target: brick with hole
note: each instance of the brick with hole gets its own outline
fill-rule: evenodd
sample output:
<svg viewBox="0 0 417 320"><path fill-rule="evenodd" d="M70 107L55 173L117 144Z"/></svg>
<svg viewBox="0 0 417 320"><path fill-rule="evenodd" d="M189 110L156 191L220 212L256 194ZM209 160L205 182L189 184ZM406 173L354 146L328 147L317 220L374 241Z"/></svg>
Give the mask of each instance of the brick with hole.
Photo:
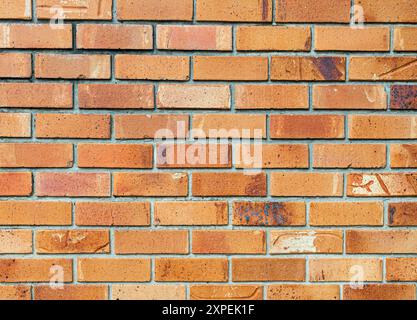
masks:
<svg viewBox="0 0 417 320"><path fill-rule="evenodd" d="M288 284L284 284L282 285L271 285L267 287L267 299L270 300L339 300L340 298L339 285L318 285Z"/></svg>
<svg viewBox="0 0 417 320"><path fill-rule="evenodd" d="M30 78L32 73L31 58L31 54L21 53L0 53L0 78Z"/></svg>
<svg viewBox="0 0 417 320"><path fill-rule="evenodd" d="M32 192L32 172L0 172L0 196L30 196Z"/></svg>
<svg viewBox="0 0 417 320"><path fill-rule="evenodd" d="M112 299L115 300L186 300L186 290L185 286L181 285L152 285L146 284L142 285L124 284L113 284L112 287Z"/></svg>
<svg viewBox="0 0 417 320"><path fill-rule="evenodd" d="M2 229L0 232L0 237L1 241L0 246L0 254L28 254L32 253L32 230L8 229Z"/></svg>
<svg viewBox="0 0 417 320"><path fill-rule="evenodd" d="M0 0L0 20L7 19L15 19L30 20L32 17L32 0Z"/></svg>
<svg viewBox="0 0 417 320"><path fill-rule="evenodd" d="M343 285L343 299L346 300L416 300L416 286L413 284L365 284L362 289L353 288L349 285Z"/></svg>
<svg viewBox="0 0 417 320"><path fill-rule="evenodd" d="M190 288L190 299L193 300L262 300L263 296L263 287L255 285L192 285Z"/></svg>
<svg viewBox="0 0 417 320"><path fill-rule="evenodd" d="M118 20L143 20L178 21L191 21L193 17L193 0L138 0L134 1L128 0L119 0L117 4L117 16Z"/></svg>
<svg viewBox="0 0 417 320"><path fill-rule="evenodd" d="M31 114L27 113L6 113L2 112L4 113L0 113L0 137L4 138L5 137L9 138L14 137L16 138L21 137L21 138L26 137L26 138L31 136Z"/></svg>
<svg viewBox="0 0 417 320"><path fill-rule="evenodd" d="M66 285L58 290L55 288L45 285L39 285L34 287L34 300L95 300L108 300L108 287L105 285Z"/></svg>
<svg viewBox="0 0 417 320"><path fill-rule="evenodd" d="M31 300L31 288L30 286L22 285L1 285L0 288L0 298L2 301L11 300Z"/></svg>
<svg viewBox="0 0 417 320"><path fill-rule="evenodd" d="M388 216L389 220L388 222L390 226L417 226L417 202L396 202L394 203L389 203L388 208Z"/></svg>
<svg viewBox="0 0 417 320"><path fill-rule="evenodd" d="M62 15L65 20L112 20L112 0L89 0L88 2L78 1L49 0L37 0L36 5L36 14L39 19L53 19Z"/></svg>

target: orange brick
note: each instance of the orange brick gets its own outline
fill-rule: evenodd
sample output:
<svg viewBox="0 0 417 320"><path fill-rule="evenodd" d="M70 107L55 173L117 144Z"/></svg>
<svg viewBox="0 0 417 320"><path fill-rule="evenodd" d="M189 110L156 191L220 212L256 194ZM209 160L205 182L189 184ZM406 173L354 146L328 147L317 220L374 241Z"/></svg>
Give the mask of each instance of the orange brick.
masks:
<svg viewBox="0 0 417 320"><path fill-rule="evenodd" d="M77 48L84 49L114 49L137 50L149 50L153 48L153 33L152 26L146 25L122 25L100 24L79 24L77 27Z"/></svg>
<svg viewBox="0 0 417 320"><path fill-rule="evenodd" d="M417 202L400 202L398 203L389 203L388 211L389 215L389 226L413 226L417 225Z"/></svg>
<svg viewBox="0 0 417 320"><path fill-rule="evenodd" d="M417 86L413 85L391 85L391 95L390 108L393 110L417 110Z"/></svg>
<svg viewBox="0 0 417 320"><path fill-rule="evenodd" d="M192 252L195 254L266 254L266 249L265 232L263 231L219 230L194 230L192 233Z"/></svg>
<svg viewBox="0 0 417 320"><path fill-rule="evenodd" d="M299 284L295 285L283 284L285 285L272 285L268 286L267 293L267 299L270 300L340 300L339 285L303 285Z"/></svg>
<svg viewBox="0 0 417 320"><path fill-rule="evenodd" d="M161 109L230 109L231 104L230 89L228 85L171 85L165 84L159 86L157 98L157 107Z"/></svg>
<svg viewBox="0 0 417 320"><path fill-rule="evenodd" d="M52 201L43 202L38 200L36 201L0 201L0 225L24 225L35 226L46 225L50 226L55 225L70 225L72 220L71 206L71 202L50 202Z"/></svg>
<svg viewBox="0 0 417 320"><path fill-rule="evenodd" d="M193 58L194 70L194 80L223 80L232 81L236 80L241 81L246 81L250 80L255 81L262 81L268 79L268 57L263 57L249 56L245 57L225 56L196 56Z"/></svg>
<svg viewBox="0 0 417 320"><path fill-rule="evenodd" d="M391 144L390 150L391 158L391 168L417 168L417 144Z"/></svg>
<svg viewBox="0 0 417 320"><path fill-rule="evenodd" d="M387 110L387 95L383 86L363 85L326 85L324 86L314 86L313 91L313 105L314 109L345 109L352 110L356 109L377 110Z"/></svg>
<svg viewBox="0 0 417 320"><path fill-rule="evenodd" d="M273 172L271 175L271 184L270 182L271 189L270 193L274 196L302 196L306 197L319 196L324 196L335 197L343 195L343 183L344 179L342 174L336 173L289 173Z"/></svg>
<svg viewBox="0 0 417 320"><path fill-rule="evenodd" d="M32 253L32 230L22 230L16 229L12 230L6 229L2 229L0 232L0 237L1 241L0 246L0 253L3 254Z"/></svg>
<svg viewBox="0 0 417 320"><path fill-rule="evenodd" d="M0 78L29 78L32 72L31 69L31 55L23 53L0 53Z"/></svg>
<svg viewBox="0 0 417 320"><path fill-rule="evenodd" d="M159 25L157 28L157 33L158 37L157 42L157 48L160 50L190 50L195 51L199 50L210 51L232 51L232 28L229 26L213 26L209 25L205 26L196 25L192 26L174 25Z"/></svg>
<svg viewBox="0 0 417 320"><path fill-rule="evenodd" d="M263 291L261 286L230 285L194 285L190 287L190 299L193 300L263 300Z"/></svg>
<svg viewBox="0 0 417 320"><path fill-rule="evenodd" d="M204 172L206 173L195 172L192 176L192 180L193 188L192 192L194 196L246 196L257 197L266 196L266 174L262 173L251 175L246 175L243 173L224 172L210 173Z"/></svg>
<svg viewBox="0 0 417 320"><path fill-rule="evenodd" d="M407 115L409 116L398 116L376 115L349 115L349 138L352 139L417 139L417 116Z"/></svg>
<svg viewBox="0 0 417 320"><path fill-rule="evenodd" d="M309 96L308 87L304 85L235 85L235 101L236 109L308 109L309 105Z"/></svg>
<svg viewBox="0 0 417 320"><path fill-rule="evenodd" d="M44 230L36 231L36 252L42 254L75 253L110 253L110 239L109 232L105 230L86 230L78 229L76 230Z"/></svg>
<svg viewBox="0 0 417 320"><path fill-rule="evenodd" d="M238 51L310 51L311 47L311 31L309 27L294 27L260 26L239 26L237 29L237 34L236 43Z"/></svg>
<svg viewBox="0 0 417 320"><path fill-rule="evenodd" d="M349 80L387 81L413 81L417 80L417 68L415 62L417 57L408 56L406 57L386 57L380 56L378 57L351 57L349 67Z"/></svg>
<svg viewBox="0 0 417 320"><path fill-rule="evenodd" d="M117 115L114 117L115 121L115 133L117 139L153 139L156 137L163 137L165 133L173 138L184 138L188 137L189 119L188 115L160 114L158 115Z"/></svg>
<svg viewBox="0 0 417 320"><path fill-rule="evenodd" d="M101 285L67 285L59 289L48 286L34 286L34 299L37 300L108 300L108 290L107 286Z"/></svg>
<svg viewBox="0 0 417 320"><path fill-rule="evenodd" d="M310 230L306 231L300 230L292 230L290 231L271 231L269 241L269 253L274 254L311 254L322 253L326 254L335 253L343 253L343 232L339 230Z"/></svg>
<svg viewBox="0 0 417 320"><path fill-rule="evenodd" d="M117 15L119 20L168 20L191 21L193 16L193 0L138 0L134 1L126 0L118 0L117 7Z"/></svg>
<svg viewBox="0 0 417 320"><path fill-rule="evenodd" d="M192 117L193 123L193 137L200 138L257 138L257 139L266 137L266 115L248 114L197 114Z"/></svg>
<svg viewBox="0 0 417 320"><path fill-rule="evenodd" d="M115 253L118 254L185 254L189 253L188 244L188 230L131 230L127 231L117 230L115 233Z"/></svg>
<svg viewBox="0 0 417 320"><path fill-rule="evenodd" d="M417 22L417 14L414 9L415 5L414 1L404 0L355 0L355 5L360 5L363 9L364 16L365 22L395 22L393 23L402 22L411 22L409 23Z"/></svg>
<svg viewBox="0 0 417 320"><path fill-rule="evenodd" d="M4 285L0 286L0 300L30 300L31 298L31 290L30 286L14 285Z"/></svg>
<svg viewBox="0 0 417 320"><path fill-rule="evenodd" d="M43 197L49 196L50 197L103 197L110 196L110 174L106 173L96 173L74 172L70 173L60 172L41 172L36 174L35 181L35 185L36 195Z"/></svg>
<svg viewBox="0 0 417 320"><path fill-rule="evenodd" d="M152 145L138 144L78 144L78 166L84 168L152 168L153 156L153 149Z"/></svg>
<svg viewBox="0 0 417 320"><path fill-rule="evenodd" d="M347 285L343 286L343 299L346 300L416 300L416 286L409 284L400 285L394 284L368 284L363 287L363 289L358 289L352 288Z"/></svg>
<svg viewBox="0 0 417 320"><path fill-rule="evenodd" d="M78 97L79 107L83 109L153 109L154 105L154 92L153 85L139 84L78 84Z"/></svg>
<svg viewBox="0 0 417 320"><path fill-rule="evenodd" d="M371 226L382 226L384 221L383 216L384 208L382 202L313 202L310 206L310 218L309 223L313 226L362 226L366 225Z"/></svg>
<svg viewBox="0 0 417 320"><path fill-rule="evenodd" d="M274 139L339 139L344 138L344 116L338 115L314 115L270 115L270 136Z"/></svg>
<svg viewBox="0 0 417 320"><path fill-rule="evenodd" d="M150 226L150 203L146 202L77 202L75 208L75 221L77 226Z"/></svg>
<svg viewBox="0 0 417 320"><path fill-rule="evenodd" d="M397 51L417 51L417 28L413 27L396 27L394 31L394 50Z"/></svg>
<svg viewBox="0 0 417 320"><path fill-rule="evenodd" d="M175 285L134 285L125 284L121 285L112 285L112 299L115 300L186 300L186 291L185 286Z"/></svg>
<svg viewBox="0 0 417 320"><path fill-rule="evenodd" d="M32 4L32 0L26 1L28 0L0 0L0 19L15 19L30 20L32 17L32 13L31 8ZM30 297L30 292L29 295Z"/></svg>
<svg viewBox="0 0 417 320"><path fill-rule="evenodd" d="M189 80L190 76L190 58L186 56L179 56L135 55L116 55L115 60L115 77L118 79L133 79L156 80L173 80L182 81Z"/></svg>
<svg viewBox="0 0 417 320"><path fill-rule="evenodd" d="M36 114L36 137L41 138L75 138L106 139L110 138L110 115L80 114Z"/></svg>
<svg viewBox="0 0 417 320"><path fill-rule="evenodd" d="M185 258L159 258L155 260L155 280L158 282L226 282L228 279L228 263L227 259L221 259Z"/></svg>
<svg viewBox="0 0 417 320"><path fill-rule="evenodd" d="M344 81L346 77L346 59L343 57L330 56L320 57L311 57L279 56L273 56L271 59L271 80L284 81Z"/></svg>
<svg viewBox="0 0 417 320"><path fill-rule="evenodd" d="M417 281L417 258L387 258L386 263L387 272L386 277L387 281Z"/></svg>
<svg viewBox="0 0 417 320"><path fill-rule="evenodd" d="M309 262L310 280L314 282L345 281L352 281L354 275L361 269L360 275L361 276L360 281L382 281L383 276L382 273L382 259L363 259L341 258L333 258L331 259L310 259Z"/></svg>
<svg viewBox="0 0 417 320"><path fill-rule="evenodd" d="M387 27L369 27L361 29L357 28L357 29L349 27L324 27L319 26L315 28L315 50L320 51L373 51L371 52L379 51L390 51L390 29Z"/></svg>
<svg viewBox="0 0 417 320"><path fill-rule="evenodd" d="M263 258L239 258L232 258L232 273L234 282L263 281L305 281L305 259L285 259Z"/></svg>
<svg viewBox="0 0 417 320"><path fill-rule="evenodd" d="M413 173L378 173L374 174L370 173L371 174L349 174L347 182L347 195L357 197L373 197L416 196L417 194L416 184L415 183L417 175Z"/></svg>
<svg viewBox="0 0 417 320"><path fill-rule="evenodd" d="M329 22L333 23L338 22L340 23L345 22L349 22L350 18L350 0L294 0L290 1L276 1L276 9L275 20L277 23L288 22Z"/></svg>
<svg viewBox="0 0 417 320"><path fill-rule="evenodd" d="M417 238L417 234L416 230L348 230L346 233L346 253L359 253L363 254L368 253L382 253L386 254L391 253L408 253L413 254L417 253L417 249L415 245Z"/></svg>
<svg viewBox="0 0 417 320"><path fill-rule="evenodd" d="M48 24L0 24L0 48L17 49L72 49L72 25L68 24L64 24L61 28L56 28Z"/></svg>
<svg viewBox="0 0 417 320"><path fill-rule="evenodd" d="M302 226L306 224L306 207L304 203L298 202L290 202L286 203L280 202L233 202L233 225L244 226Z"/></svg>
<svg viewBox="0 0 417 320"><path fill-rule="evenodd" d="M27 143L2 143L0 146L0 167L17 168L63 168L72 167L73 163L73 148L71 144L57 144Z"/></svg>
<svg viewBox="0 0 417 320"><path fill-rule="evenodd" d="M29 172L0 172L0 196L30 196L32 192L32 174Z"/></svg>
<svg viewBox="0 0 417 320"><path fill-rule="evenodd" d="M78 269L78 281L81 282L145 282L150 281L151 275L151 263L150 259L136 259L106 258L95 259L93 258L80 258L78 261L77 271Z"/></svg>
<svg viewBox="0 0 417 320"><path fill-rule="evenodd" d="M154 217L156 225L166 226L183 225L226 225L228 221L228 207L226 202L212 201L167 202L163 201L154 203Z"/></svg>
<svg viewBox="0 0 417 320"><path fill-rule="evenodd" d="M12 108L66 108L64 109L72 108L72 84L44 83L0 83L0 105Z"/></svg>
<svg viewBox="0 0 417 320"><path fill-rule="evenodd" d="M187 196L188 192L188 175L185 173L114 173L114 190L113 192L115 196L179 196Z"/></svg>
<svg viewBox="0 0 417 320"><path fill-rule="evenodd" d="M53 9L58 7L62 8L62 14L65 20L112 20L112 0L90 0L86 2L77 0L68 1L62 0L37 0L36 4L37 16L40 19L50 19L55 17L61 13L61 11Z"/></svg>
<svg viewBox="0 0 417 320"><path fill-rule="evenodd" d="M161 144L157 146L157 164L158 168L231 168L231 146L227 144L201 144L197 142L192 144L183 144L179 145L169 144Z"/></svg>
<svg viewBox="0 0 417 320"><path fill-rule="evenodd" d="M25 113L0 113L0 137L31 137L31 114Z"/></svg>
<svg viewBox="0 0 417 320"><path fill-rule="evenodd" d="M57 270L62 271L64 282L72 282L72 259L20 259L0 259L0 281L8 283L13 282L49 282L54 275L56 275Z"/></svg>
<svg viewBox="0 0 417 320"><path fill-rule="evenodd" d="M263 144L261 154L262 158L260 158L258 153L256 153L256 148L254 145L244 144L235 144L234 157L234 165L238 168L309 168L309 153L307 145L283 145ZM248 152L255 157L254 161L248 161Z"/></svg>
<svg viewBox="0 0 417 320"><path fill-rule="evenodd" d="M272 22L272 0L263 0L261 1L255 0L196 0L196 19L199 21L218 21L241 22Z"/></svg>
<svg viewBox="0 0 417 320"><path fill-rule="evenodd" d="M314 168L384 168L386 165L386 146L382 144L315 144L313 147L313 157L314 161L313 164Z"/></svg>
<svg viewBox="0 0 417 320"><path fill-rule="evenodd" d="M35 60L35 74L36 78L48 78L71 79L110 79L111 75L111 61L109 55L95 55L77 54L67 55L45 54L37 54Z"/></svg>

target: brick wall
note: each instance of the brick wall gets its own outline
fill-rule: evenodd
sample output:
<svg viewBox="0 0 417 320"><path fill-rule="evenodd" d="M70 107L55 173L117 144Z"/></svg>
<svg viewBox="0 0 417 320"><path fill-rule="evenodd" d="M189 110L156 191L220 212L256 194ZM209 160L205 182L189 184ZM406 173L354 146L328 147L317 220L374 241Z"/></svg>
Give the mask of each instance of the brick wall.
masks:
<svg viewBox="0 0 417 320"><path fill-rule="evenodd" d="M0 0L0 299L348 299L415 299L417 275L417 113L417 54L417 0ZM255 164L237 160L248 149L262 160Z"/></svg>

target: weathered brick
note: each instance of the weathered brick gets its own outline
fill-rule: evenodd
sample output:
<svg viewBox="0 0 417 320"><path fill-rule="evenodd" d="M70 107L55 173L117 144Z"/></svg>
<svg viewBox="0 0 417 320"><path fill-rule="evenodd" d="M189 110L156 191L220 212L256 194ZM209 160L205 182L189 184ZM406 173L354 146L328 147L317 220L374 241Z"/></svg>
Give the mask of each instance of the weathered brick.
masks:
<svg viewBox="0 0 417 320"><path fill-rule="evenodd" d="M236 41L237 51L310 51L311 47L311 31L309 27L287 27L265 26L240 26L237 28Z"/></svg>
<svg viewBox="0 0 417 320"><path fill-rule="evenodd" d="M32 0L0 0L0 19L15 19L30 20L32 17L32 12L31 8L32 4ZM30 297L30 292L29 295Z"/></svg>
<svg viewBox="0 0 417 320"><path fill-rule="evenodd" d="M417 258L387 258L386 262L386 266L387 270L386 277L387 281L417 281Z"/></svg>
<svg viewBox="0 0 417 320"><path fill-rule="evenodd" d="M273 56L271 59L271 80L282 81L344 81L346 77L346 59L343 57L332 56L318 57L290 56Z"/></svg>
<svg viewBox="0 0 417 320"><path fill-rule="evenodd" d="M43 285L41 286L34 286L34 300L108 300L108 290L107 286L103 285L66 285L62 288L58 289L48 286Z"/></svg>
<svg viewBox="0 0 417 320"><path fill-rule="evenodd" d="M390 148L391 164L391 168L417 168L417 144L391 144Z"/></svg>
<svg viewBox="0 0 417 320"><path fill-rule="evenodd" d="M267 299L270 300L340 300L339 285L306 285L298 284L294 285L288 284L282 285L272 285L268 286L267 291Z"/></svg>
<svg viewBox="0 0 417 320"><path fill-rule="evenodd" d="M310 218L309 223L313 226L361 226L365 225L372 226L382 226L384 221L383 217L384 209L382 202L313 202L310 206Z"/></svg>
<svg viewBox="0 0 417 320"><path fill-rule="evenodd" d="M78 281L81 282L146 282L150 281L151 273L151 263L150 259L144 258L140 259L112 258L80 258L77 265L78 275Z"/></svg>
<svg viewBox="0 0 417 320"><path fill-rule="evenodd" d="M192 233L192 252L195 254L266 254L266 248L265 231L218 230L194 230Z"/></svg>
<svg viewBox="0 0 417 320"><path fill-rule="evenodd" d="M300 202L286 202L288 203L280 202L233 202L233 225L244 226L302 226L306 224L306 207L304 203Z"/></svg>
<svg viewBox="0 0 417 320"><path fill-rule="evenodd" d="M196 0L196 19L199 21L218 21L241 22L272 22L272 0L263 0L261 1L255 0Z"/></svg>
<svg viewBox="0 0 417 320"><path fill-rule="evenodd" d="M31 55L24 53L0 53L0 78L29 78L32 72L31 67Z"/></svg>
<svg viewBox="0 0 417 320"><path fill-rule="evenodd" d="M122 25L100 24L79 24L77 27L77 48L84 49L114 49L137 50L149 50L153 48L153 33L152 26L146 25Z"/></svg>
<svg viewBox="0 0 417 320"><path fill-rule="evenodd" d="M338 115L319 115L270 115L270 136L274 139L341 139L345 137L344 129L344 116Z"/></svg>
<svg viewBox="0 0 417 320"><path fill-rule="evenodd" d="M139 84L78 84L78 103L80 108L85 109L153 109L154 105L154 90L153 85Z"/></svg>
<svg viewBox="0 0 417 320"><path fill-rule="evenodd" d="M130 230L126 231L120 230L115 231L115 253L118 254L185 254L189 253L188 244L188 230Z"/></svg>
<svg viewBox="0 0 417 320"><path fill-rule="evenodd" d="M73 149L72 144L58 144L50 143L52 144L34 143L0 143L0 167L15 168L65 168L72 167L73 163Z"/></svg>
<svg viewBox="0 0 417 320"><path fill-rule="evenodd" d="M31 290L30 286L16 285L4 285L0 286L0 298L2 301L7 300L30 300L31 298Z"/></svg>
<svg viewBox="0 0 417 320"><path fill-rule="evenodd" d="M218 258L214 259L192 258L159 258L155 260L155 280L159 282L226 282L228 279L228 263L227 259L222 259Z"/></svg>
<svg viewBox="0 0 417 320"><path fill-rule="evenodd" d="M32 253L32 230L6 229L2 229L0 232L0 240L1 238L0 247L0 254L19 254Z"/></svg>
<svg viewBox="0 0 417 320"><path fill-rule="evenodd" d="M32 192L32 174L29 172L0 172L0 196L29 196Z"/></svg>
<svg viewBox="0 0 417 320"><path fill-rule="evenodd" d="M386 165L386 146L381 144L315 144L313 147L313 167L316 168L384 168Z"/></svg>
<svg viewBox="0 0 417 320"><path fill-rule="evenodd" d="M269 241L269 253L274 254L310 254L323 253L327 254L334 253L343 253L343 232L339 230L310 230L306 231L298 230L292 230L290 231L271 231Z"/></svg>
<svg viewBox="0 0 417 320"><path fill-rule="evenodd" d="M0 137L31 137L31 114L27 113L0 113Z"/></svg>
<svg viewBox="0 0 417 320"><path fill-rule="evenodd" d="M411 22L409 23L417 22L417 13L413 9L415 8L415 4L413 0L369 0L355 0L354 4L362 7L364 16L364 22L390 22L394 23L401 22Z"/></svg>
<svg viewBox="0 0 417 320"><path fill-rule="evenodd" d="M338 173L289 173L273 172L271 175L271 180L270 185L271 189L270 193L274 196L294 196L298 197L302 196L306 197L321 196L335 197L343 195L343 183L344 179L342 174Z"/></svg>
<svg viewBox="0 0 417 320"><path fill-rule="evenodd" d="M179 56L135 55L116 55L115 60L115 77L118 79L133 79L156 80L173 80L182 81L189 80L190 76L190 58L186 56Z"/></svg>
<svg viewBox="0 0 417 320"><path fill-rule="evenodd" d="M119 144L79 144L77 148L78 150L78 166L84 168L152 168L153 146L146 144Z"/></svg>
<svg viewBox="0 0 417 320"><path fill-rule="evenodd" d="M207 80L244 81L263 81L268 79L268 58L266 57L249 56L245 57L227 56L196 56L193 58L194 76L194 80Z"/></svg>
<svg viewBox="0 0 417 320"><path fill-rule="evenodd" d="M348 285L343 286L343 299L346 300L416 300L416 286L409 284L400 285L394 284L367 284L361 289L357 288L353 288Z"/></svg>
<svg viewBox="0 0 417 320"><path fill-rule="evenodd" d="M157 42L157 48L160 50L189 50L196 51L200 50L209 51L232 51L232 28L229 26L202 26L162 25L157 26L157 33L158 37Z"/></svg>
<svg viewBox="0 0 417 320"><path fill-rule="evenodd" d="M396 27L394 30L394 50L397 51L417 51L417 28L413 27Z"/></svg>
<svg viewBox="0 0 417 320"><path fill-rule="evenodd" d="M351 57L349 65L349 80L386 81L417 81L417 64L413 63L416 61L416 57L409 56L405 57L394 57L380 56L374 57Z"/></svg>
<svg viewBox="0 0 417 320"><path fill-rule="evenodd" d="M0 83L0 103L1 107L16 108L60 108L67 109L72 108L72 84L50 83Z"/></svg>
<svg viewBox="0 0 417 320"><path fill-rule="evenodd" d="M151 196L187 196L188 190L188 175L185 173L114 173L114 190L113 192L115 196L144 196L142 197Z"/></svg>
<svg viewBox="0 0 417 320"><path fill-rule="evenodd" d="M190 287L190 299L193 300L262 300L263 296L262 287L253 285L194 285Z"/></svg>
<svg viewBox="0 0 417 320"><path fill-rule="evenodd" d="M96 139L106 139L110 138L110 115L81 114L36 114L36 137L41 138L77 138L81 139L85 138Z"/></svg>
<svg viewBox="0 0 417 320"><path fill-rule="evenodd" d="M234 282L263 281L305 281L305 259L286 259L264 258L232 258L232 274Z"/></svg>
<svg viewBox="0 0 417 320"><path fill-rule="evenodd" d="M391 93L390 108L394 110L417 110L417 86L413 85L391 85Z"/></svg>
<svg viewBox="0 0 417 320"><path fill-rule="evenodd" d="M112 299L115 300L186 300L186 291L185 286L175 285L130 285L128 284L118 285L114 284L116 285L112 285Z"/></svg>
<svg viewBox="0 0 417 320"><path fill-rule="evenodd" d="M308 109L309 105L309 95L308 86L302 85L236 85L235 90L235 101L236 109Z"/></svg>
<svg viewBox="0 0 417 320"><path fill-rule="evenodd" d="M352 110L356 109L377 110L387 110L387 95L384 86L370 85L326 85L322 86L313 86L313 105L314 109L345 109Z"/></svg>
<svg viewBox="0 0 417 320"><path fill-rule="evenodd" d="M388 222L390 226L413 226L417 225L417 202L400 202L396 203L389 203L388 210L389 216L389 220Z"/></svg>
<svg viewBox="0 0 417 320"><path fill-rule="evenodd" d="M71 173L59 172L40 172L36 174L35 181L36 196L47 197L103 197L110 196L110 173L97 173L75 172Z"/></svg>
<svg viewBox="0 0 417 320"><path fill-rule="evenodd" d="M198 197L211 196L246 196L257 197L266 196L266 174L262 173L251 175L246 175L242 173L235 173L229 172L225 173L221 172L215 173L203 173L197 172L192 174L193 195Z"/></svg>
<svg viewBox="0 0 417 320"><path fill-rule="evenodd" d="M150 226L150 204L147 202L77 202L75 208L75 221L76 225L81 226Z"/></svg>
<svg viewBox="0 0 417 320"><path fill-rule="evenodd" d="M193 0L138 0L134 1L128 0L117 0L117 15L119 20L168 20L191 21L193 16Z"/></svg>
<svg viewBox="0 0 417 320"><path fill-rule="evenodd" d="M91 0L87 1L73 0L68 1L64 0L37 0L36 5L36 14L39 19L53 19L54 17L62 15L65 20L112 20L112 0Z"/></svg>
<svg viewBox="0 0 417 320"><path fill-rule="evenodd" d="M76 230L44 230L36 231L36 252L42 254L75 253L110 253L110 236L108 231L104 230L86 230L78 229Z"/></svg>
<svg viewBox="0 0 417 320"><path fill-rule="evenodd" d="M226 225L228 221L228 207L226 202L212 201L200 201L178 202L164 202L156 202L154 205L154 217L156 225L168 226L190 225Z"/></svg>

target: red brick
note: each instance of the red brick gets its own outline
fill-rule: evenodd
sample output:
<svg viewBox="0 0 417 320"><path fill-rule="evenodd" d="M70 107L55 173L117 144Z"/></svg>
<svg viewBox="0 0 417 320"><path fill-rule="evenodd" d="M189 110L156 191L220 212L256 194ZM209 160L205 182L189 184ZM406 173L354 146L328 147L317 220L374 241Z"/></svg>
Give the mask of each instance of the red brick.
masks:
<svg viewBox="0 0 417 320"><path fill-rule="evenodd" d="M130 285L128 284L118 285L114 284L116 285L112 285L112 299L115 300L186 300L186 290L185 286L177 285Z"/></svg>
<svg viewBox="0 0 417 320"><path fill-rule="evenodd" d="M67 285L59 289L48 286L34 286L34 300L108 300L108 290L107 286L101 285Z"/></svg>
<svg viewBox="0 0 417 320"><path fill-rule="evenodd" d="M144 196L142 197L151 196L187 196L188 192L188 175L185 173L115 173L113 178L114 182L114 190L113 192L115 196Z"/></svg>
<svg viewBox="0 0 417 320"><path fill-rule="evenodd" d="M417 262L416 258L387 258L386 263L387 272L386 277L387 281L417 281L417 274L416 270Z"/></svg>
<svg viewBox="0 0 417 320"><path fill-rule="evenodd" d="M0 240L1 238L0 247L0 254L32 254L32 230L6 229L2 229L0 232Z"/></svg>
<svg viewBox="0 0 417 320"><path fill-rule="evenodd" d="M28 0L0 0L0 19L15 19L30 20L32 17L32 13L31 8L32 4L32 0L26 1ZM30 292L29 295L30 297Z"/></svg>
<svg viewBox="0 0 417 320"><path fill-rule="evenodd" d="M117 7L117 15L119 20L168 20L191 21L193 16L193 0L138 0L134 1L128 0L118 0Z"/></svg>
<svg viewBox="0 0 417 320"><path fill-rule="evenodd" d="M388 211L389 215L389 222L388 220L390 226L413 226L417 225L417 202L400 202L396 203L389 203Z"/></svg>
<svg viewBox="0 0 417 320"><path fill-rule="evenodd" d="M157 40L157 48L160 50L190 50L195 51L199 50L210 51L232 51L232 28L228 26L200 26L164 25L159 25L157 28L158 39Z"/></svg>
<svg viewBox="0 0 417 320"><path fill-rule="evenodd" d="M31 287L29 286L17 285L3 285L1 286L0 287L0 300L31 300Z"/></svg>
<svg viewBox="0 0 417 320"><path fill-rule="evenodd" d="M0 113L0 137L31 137L31 114L27 113Z"/></svg>
<svg viewBox="0 0 417 320"><path fill-rule="evenodd" d="M68 109L72 108L72 84L44 83L0 83L0 104L2 107L19 108L61 108Z"/></svg>
<svg viewBox="0 0 417 320"><path fill-rule="evenodd" d="M390 148L391 160L391 168L417 168L417 144L391 144Z"/></svg>
<svg viewBox="0 0 417 320"><path fill-rule="evenodd" d="M24 53L0 53L0 78L29 78L32 72L31 67L31 55Z"/></svg>
<svg viewBox="0 0 417 320"><path fill-rule="evenodd" d="M35 183L36 196L47 197L103 197L110 196L110 174L106 173L87 173L75 172L71 173L59 172L41 172L36 174Z"/></svg>
<svg viewBox="0 0 417 320"><path fill-rule="evenodd" d="M417 28L413 27L396 27L394 31L394 50L397 51L417 51L417 43L416 39L417 33Z"/></svg>
<svg viewBox="0 0 417 320"><path fill-rule="evenodd" d="M263 290L262 286L251 285L194 285L190 287L190 299L193 300L263 300Z"/></svg>
<svg viewBox="0 0 417 320"><path fill-rule="evenodd" d="M30 196L32 192L32 174L29 172L0 172L0 196Z"/></svg>
<svg viewBox="0 0 417 320"><path fill-rule="evenodd" d="M59 0L37 0L36 4L37 16L40 19L50 19L60 14L60 11L53 9L58 7L62 8L62 14L65 20L112 20L112 0L90 0L87 2L76 0L71 1Z"/></svg>
<svg viewBox="0 0 417 320"><path fill-rule="evenodd" d="M393 110L417 110L417 86L413 85L391 85L391 95L390 108Z"/></svg>
<svg viewBox="0 0 417 320"><path fill-rule="evenodd" d="M409 23L417 22L417 14L414 9L415 8L415 4L413 0L409 1L410 0L355 0L355 5L359 5L363 8L364 18L365 22L390 22L394 23L401 22L411 22Z"/></svg>
<svg viewBox="0 0 417 320"><path fill-rule="evenodd" d="M267 293L267 299L270 300L340 300L339 285L305 285L297 284L295 285L285 284L283 285L272 285L268 286Z"/></svg>
<svg viewBox="0 0 417 320"><path fill-rule="evenodd" d="M343 299L346 300L416 300L416 286L409 284L400 285L394 284L366 284L362 289L356 288L352 288L347 285L343 286Z"/></svg>

